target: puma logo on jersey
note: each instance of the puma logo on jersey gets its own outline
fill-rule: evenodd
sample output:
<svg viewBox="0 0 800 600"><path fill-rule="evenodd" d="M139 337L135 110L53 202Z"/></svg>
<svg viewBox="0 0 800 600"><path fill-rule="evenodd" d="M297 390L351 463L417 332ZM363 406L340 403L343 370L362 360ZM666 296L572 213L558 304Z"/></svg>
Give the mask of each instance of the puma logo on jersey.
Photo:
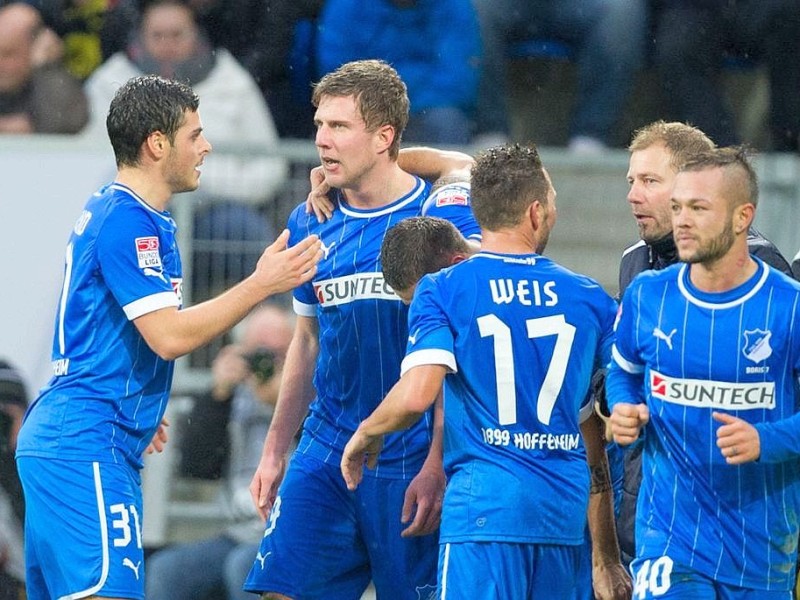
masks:
<svg viewBox="0 0 800 600"><path fill-rule="evenodd" d="M324 254L324 259L327 260L329 256L330 251L332 250L336 243L335 241L330 244L329 246L326 246L324 242L320 240L321 246L321 248Z"/></svg>
<svg viewBox="0 0 800 600"><path fill-rule="evenodd" d="M139 579L139 569L141 565L141 561L134 564L130 558L124 557L122 563L122 565L129 568L133 571L135 575L137 580Z"/></svg>
<svg viewBox="0 0 800 600"><path fill-rule="evenodd" d="M413 345L416 344L418 334L420 330L421 329L417 329L417 331L412 335L411 333L408 337L408 340L412 346Z"/></svg>
<svg viewBox="0 0 800 600"><path fill-rule="evenodd" d="M272 552L268 552L264 555L262 555L260 551L259 551L256 556L256 560L261 564L261 569L264 570L265 566L265 562L266 558L270 556Z"/></svg>
<svg viewBox="0 0 800 600"><path fill-rule="evenodd" d="M166 279L162 272L156 270L156 269L149 267L145 267L143 270L144 275L147 276L156 277L167 283Z"/></svg>
<svg viewBox="0 0 800 600"><path fill-rule="evenodd" d="M653 334L656 338L664 341L670 350L674 349L673 348L672 341L672 336L677 332L677 328L672 330L669 335L665 334L658 326L653 330Z"/></svg>

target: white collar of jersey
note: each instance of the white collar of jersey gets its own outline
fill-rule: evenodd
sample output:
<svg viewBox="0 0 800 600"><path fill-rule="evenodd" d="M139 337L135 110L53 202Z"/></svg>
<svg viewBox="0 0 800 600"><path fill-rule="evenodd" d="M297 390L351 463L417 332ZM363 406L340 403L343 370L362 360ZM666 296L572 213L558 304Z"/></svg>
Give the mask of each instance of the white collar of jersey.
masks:
<svg viewBox="0 0 800 600"><path fill-rule="evenodd" d="M340 201L339 207L343 214L355 218L371 218L385 215L400 209L419 198L425 189L425 185L422 179L415 177L416 183L414 188L404 197L385 206L380 207L376 209L357 209L347 205L344 201Z"/></svg>
<svg viewBox="0 0 800 600"><path fill-rule="evenodd" d="M727 309L741 304L748 300L762 288L769 274L769 268L766 264L760 263L761 272L759 280L740 296L726 302L715 303L701 299L694 295L686 285L685 281L689 275L688 264L683 264L680 269L678 275L678 286L681 293L688 301L702 308L709 309ZM720 296L730 293L728 292L721 292ZM709 293L708 296L712 296L715 294Z"/></svg>
<svg viewBox="0 0 800 600"><path fill-rule="evenodd" d="M152 207L131 189L123 184L117 183L113 183L109 186L115 190L124 192L128 194L139 204L145 209L152 213L169 222L173 222L173 220L168 213L159 211Z"/></svg>

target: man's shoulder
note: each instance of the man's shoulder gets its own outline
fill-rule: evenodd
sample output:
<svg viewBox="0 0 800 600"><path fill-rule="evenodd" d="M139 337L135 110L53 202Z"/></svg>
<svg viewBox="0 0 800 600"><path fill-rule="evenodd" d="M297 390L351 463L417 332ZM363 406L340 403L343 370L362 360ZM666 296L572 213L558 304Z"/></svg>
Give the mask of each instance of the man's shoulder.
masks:
<svg viewBox="0 0 800 600"><path fill-rule="evenodd" d="M772 242L755 229L751 228L748 233L747 240L748 246L750 253L760 259L773 268L791 277L793 276L791 266L773 242Z"/></svg>

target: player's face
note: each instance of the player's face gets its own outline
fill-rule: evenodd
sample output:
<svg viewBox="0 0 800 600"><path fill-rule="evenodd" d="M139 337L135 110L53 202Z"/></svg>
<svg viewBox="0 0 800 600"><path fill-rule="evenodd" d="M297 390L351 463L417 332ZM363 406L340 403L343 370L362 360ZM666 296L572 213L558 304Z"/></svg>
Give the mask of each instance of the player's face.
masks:
<svg viewBox="0 0 800 600"><path fill-rule="evenodd" d="M680 260L689 263L712 263L725 256L734 243L735 237L733 229L733 208L723 196L723 170L718 168L694 172L682 172L677 175L671 202L671 208L675 242Z"/></svg>
<svg viewBox="0 0 800 600"><path fill-rule="evenodd" d="M342 189L355 189L375 165L378 152L376 145L379 141L377 132L369 132L360 114L354 97L323 96L316 111L314 119L317 130L315 140L326 180L330 186Z"/></svg>
<svg viewBox="0 0 800 600"><path fill-rule="evenodd" d="M631 153L627 178L630 188L627 198L637 225L641 239L649 244L668 235L672 230L670 199L675 180L676 172L670 164L671 155L664 145L656 144L642 150L638 150Z"/></svg>
<svg viewBox="0 0 800 600"><path fill-rule="evenodd" d="M202 164L205 157L211 150L211 146L203 134L198 111L186 111L184 121L176 133L174 141L166 158L165 177L172 193L176 193L195 190L199 185L200 172L199 168Z"/></svg>

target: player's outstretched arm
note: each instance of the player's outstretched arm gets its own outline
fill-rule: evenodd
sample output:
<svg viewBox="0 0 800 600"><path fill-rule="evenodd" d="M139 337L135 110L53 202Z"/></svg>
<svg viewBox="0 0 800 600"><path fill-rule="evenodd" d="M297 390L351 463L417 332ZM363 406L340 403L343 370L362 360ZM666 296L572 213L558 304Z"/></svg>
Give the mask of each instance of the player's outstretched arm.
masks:
<svg viewBox="0 0 800 600"><path fill-rule="evenodd" d="M625 568L621 563L620 552L616 534L613 490L605 445L604 424L598 415L593 412L581 425L581 431L583 436L590 473L590 495L587 516L592 544L592 576L594 593L597 600L630 600L632 592L632 582Z"/></svg>
<svg viewBox="0 0 800 600"><path fill-rule="evenodd" d="M441 389L446 371L444 366L436 365L421 365L412 368L404 374L370 416L362 422L345 447L340 466L343 477L349 489L354 490L362 480L364 463L370 468L375 468L380 450L382 436L390 432L406 429L418 421L434 402Z"/></svg>
<svg viewBox="0 0 800 600"><path fill-rule="evenodd" d="M444 491L446 483L443 466L443 400L441 392L437 397L434 406L434 419L432 439L428 454L420 471L409 485L405 493L401 516L401 523L410 523L401 533L402 538L432 534L440 525Z"/></svg>
<svg viewBox="0 0 800 600"><path fill-rule="evenodd" d="M318 324L316 318L306 317L298 317L283 369L281 383L275 410L265 442L260 462L250 484L250 491L253 502L263 520L274 502L285 470L286 460L293 439L300 427L315 393L313 385L313 366L316 362L318 351Z"/></svg>
<svg viewBox="0 0 800 600"><path fill-rule="evenodd" d="M215 298L183 310L172 307L158 310L139 317L133 322L152 350L166 360L173 360L202 346L230 329L267 297L290 290L310 280L316 274L316 266L322 255L319 238L311 236L291 247L287 247L289 234L286 230L262 254L253 273L241 282Z"/></svg>

